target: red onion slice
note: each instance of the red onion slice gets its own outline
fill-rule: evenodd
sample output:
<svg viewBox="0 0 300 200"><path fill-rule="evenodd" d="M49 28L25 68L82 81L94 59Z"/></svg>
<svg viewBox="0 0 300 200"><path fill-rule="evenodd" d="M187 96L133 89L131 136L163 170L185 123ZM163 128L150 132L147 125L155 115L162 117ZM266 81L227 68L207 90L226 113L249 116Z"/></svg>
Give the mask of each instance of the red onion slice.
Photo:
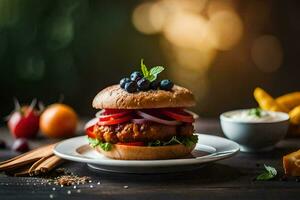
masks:
<svg viewBox="0 0 300 200"><path fill-rule="evenodd" d="M189 110L185 109L183 110L188 113L194 117L192 118L196 119L194 120L199 119L199 115Z"/></svg>
<svg viewBox="0 0 300 200"><path fill-rule="evenodd" d="M140 119L132 119L131 121L136 124L143 124L149 121L150 120L148 120L144 118Z"/></svg>
<svg viewBox="0 0 300 200"><path fill-rule="evenodd" d="M96 118L98 118L104 113L104 109L103 109L99 111L95 114Z"/></svg>
<svg viewBox="0 0 300 200"><path fill-rule="evenodd" d="M99 119L98 118L94 118L90 120L85 124L84 129L85 130L93 126L98 123Z"/></svg>
<svg viewBox="0 0 300 200"><path fill-rule="evenodd" d="M140 116L147 120L155 122L166 125L177 125L181 124L181 122L173 120L172 121L159 118L149 114L141 111L140 111L135 112Z"/></svg>

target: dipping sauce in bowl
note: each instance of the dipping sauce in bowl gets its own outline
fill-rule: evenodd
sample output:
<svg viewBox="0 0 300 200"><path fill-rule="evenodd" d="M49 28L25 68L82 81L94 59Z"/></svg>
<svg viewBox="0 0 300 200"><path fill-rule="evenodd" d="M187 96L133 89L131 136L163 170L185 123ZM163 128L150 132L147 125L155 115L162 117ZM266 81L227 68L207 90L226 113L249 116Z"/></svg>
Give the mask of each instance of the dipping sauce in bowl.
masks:
<svg viewBox="0 0 300 200"><path fill-rule="evenodd" d="M230 119L234 121L241 122L250 122L248 123L255 122L273 122L280 121L288 119L288 118L285 113L283 115L283 113L267 111L262 110L258 108L252 108L254 109L250 109L238 110L226 113L223 115L226 117L230 120Z"/></svg>
<svg viewBox="0 0 300 200"><path fill-rule="evenodd" d="M220 115L221 125L224 135L230 139L240 144L241 151L250 152L265 151L270 150L274 148L275 144L285 137L289 126L289 115L285 113L280 112L264 111L255 107L254 109L247 109L237 110L226 112Z"/></svg>

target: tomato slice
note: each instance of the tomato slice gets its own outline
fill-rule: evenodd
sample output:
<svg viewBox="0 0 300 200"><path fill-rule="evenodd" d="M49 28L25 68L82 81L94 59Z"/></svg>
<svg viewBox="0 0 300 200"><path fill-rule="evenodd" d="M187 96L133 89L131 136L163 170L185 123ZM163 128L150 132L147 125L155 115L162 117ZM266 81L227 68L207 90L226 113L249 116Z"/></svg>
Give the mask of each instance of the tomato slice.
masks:
<svg viewBox="0 0 300 200"><path fill-rule="evenodd" d="M193 123L195 121L193 117L193 116L188 113L187 113L182 110L181 111L177 110L172 111L166 110L161 110L161 113L165 114L165 115L174 119L180 121L188 123Z"/></svg>
<svg viewBox="0 0 300 200"><path fill-rule="evenodd" d="M116 144L121 145L134 146L145 146L145 143L143 142L134 142L122 143L120 142Z"/></svg>
<svg viewBox="0 0 300 200"><path fill-rule="evenodd" d="M113 114L101 115L99 117L100 121L104 121L116 119L121 117L130 113L130 111L124 111L126 112L121 112Z"/></svg>
<svg viewBox="0 0 300 200"><path fill-rule="evenodd" d="M132 116L128 115L129 116L125 116L120 118L107 120L105 121L99 120L98 125L102 126L105 125L109 125L120 124L130 120L131 118L132 120Z"/></svg>
<svg viewBox="0 0 300 200"><path fill-rule="evenodd" d="M86 135L91 138L95 139L96 137L96 135L93 130L94 130L94 126L92 126L86 129Z"/></svg>

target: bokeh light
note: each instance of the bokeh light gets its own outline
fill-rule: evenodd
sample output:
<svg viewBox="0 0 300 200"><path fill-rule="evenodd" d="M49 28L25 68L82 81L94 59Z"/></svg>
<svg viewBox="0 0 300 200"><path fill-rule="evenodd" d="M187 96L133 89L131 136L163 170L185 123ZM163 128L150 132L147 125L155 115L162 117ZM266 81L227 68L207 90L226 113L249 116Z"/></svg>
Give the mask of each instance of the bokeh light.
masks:
<svg viewBox="0 0 300 200"><path fill-rule="evenodd" d="M11 26L17 23L20 17L20 6L22 5L19 0L1 0L0 3L0 27L4 27Z"/></svg>
<svg viewBox="0 0 300 200"><path fill-rule="evenodd" d="M132 21L136 29L141 32L145 34L152 34L157 33L160 31L160 27L155 27L155 25L153 25L150 19L150 14L151 10L154 5L154 3L148 2L149 3L145 3L138 6L134 9L132 17Z"/></svg>
<svg viewBox="0 0 300 200"><path fill-rule="evenodd" d="M235 12L225 11L220 11L222 12L218 12L211 16L209 23L210 34L214 35L214 39L212 41L213 44L216 49L223 50L228 50L234 47L240 40L243 34L243 24L240 18Z"/></svg>
<svg viewBox="0 0 300 200"><path fill-rule="evenodd" d="M235 12L235 5L234 0L210 0L208 3L207 7L207 11L206 11L208 16L211 17L216 13L224 11L233 12Z"/></svg>
<svg viewBox="0 0 300 200"><path fill-rule="evenodd" d="M162 6L166 7L170 14L182 12L187 12L200 13L204 9L206 4L208 0L161 0L163 1L158 1L157 3L162 5Z"/></svg>
<svg viewBox="0 0 300 200"><path fill-rule="evenodd" d="M41 56L37 55L27 55L26 53L22 55L20 55L17 59L17 73L19 78L24 80L31 81L37 81L42 79L44 75L45 71L45 62L43 58Z"/></svg>
<svg viewBox="0 0 300 200"><path fill-rule="evenodd" d="M277 70L281 65L283 60L283 53L282 48L280 42L275 36L269 35L265 35L258 37L254 42L251 51L252 58L254 63L261 71L266 72L273 72Z"/></svg>
<svg viewBox="0 0 300 200"><path fill-rule="evenodd" d="M180 47L186 47L195 49L210 48L211 48L210 45L208 37L211 35L207 34L208 29L207 24L207 20L200 16L195 14L185 13L179 13L170 18L165 28L164 33L165 36L167 40L171 42L171 43Z"/></svg>

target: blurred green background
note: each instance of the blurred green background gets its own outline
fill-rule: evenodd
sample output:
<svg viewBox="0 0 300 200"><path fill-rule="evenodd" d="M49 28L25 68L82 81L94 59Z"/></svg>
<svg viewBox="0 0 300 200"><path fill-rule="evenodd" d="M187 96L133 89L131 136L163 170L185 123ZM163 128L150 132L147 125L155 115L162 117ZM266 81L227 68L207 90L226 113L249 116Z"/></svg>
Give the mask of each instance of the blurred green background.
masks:
<svg viewBox="0 0 300 200"><path fill-rule="evenodd" d="M198 103L194 110L204 117L217 117L219 113L231 109L256 106L251 93L256 86L261 86L275 96L298 90L300 86L299 76L300 20L300 5L298 1L262 0L158 0L147 1L129 0L125 1L109 0L0 0L0 118L6 117L13 108L13 98L16 97L22 104L29 104L34 97L48 105L58 101L63 94L65 103L71 105L82 116L91 117L96 111L91 108L91 101L98 91L107 86L118 82L120 78L129 75L131 71L139 69L140 58L144 58L147 65L162 65L167 67L162 77L168 77L178 84L188 87L195 93Z"/></svg>

